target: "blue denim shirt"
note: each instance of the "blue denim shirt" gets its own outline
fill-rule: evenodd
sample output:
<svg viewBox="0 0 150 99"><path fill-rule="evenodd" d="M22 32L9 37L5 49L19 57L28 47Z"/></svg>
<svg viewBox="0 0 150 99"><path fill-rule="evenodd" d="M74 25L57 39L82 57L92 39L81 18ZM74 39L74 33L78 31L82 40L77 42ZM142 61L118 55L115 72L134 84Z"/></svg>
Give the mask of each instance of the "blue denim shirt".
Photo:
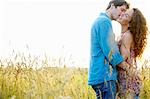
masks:
<svg viewBox="0 0 150 99"><path fill-rule="evenodd" d="M88 84L90 85L94 85L102 83L106 81L115 80L117 80L117 75L118 73L116 69L117 65L121 63L124 60L119 51L119 49L117 45L117 42L115 42L115 36L113 32L111 20L107 15L106 13L101 13L99 17L97 18L92 27L91 32L91 47L90 62L89 73L88 80Z"/></svg>

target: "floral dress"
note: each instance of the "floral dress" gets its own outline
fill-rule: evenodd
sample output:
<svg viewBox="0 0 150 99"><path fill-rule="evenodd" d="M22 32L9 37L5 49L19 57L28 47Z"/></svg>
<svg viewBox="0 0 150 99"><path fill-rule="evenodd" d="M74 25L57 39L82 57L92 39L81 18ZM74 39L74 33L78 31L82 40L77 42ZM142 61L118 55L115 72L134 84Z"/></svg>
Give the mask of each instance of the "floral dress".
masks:
<svg viewBox="0 0 150 99"><path fill-rule="evenodd" d="M130 65L130 69L134 70L134 72L130 74L127 74L127 72L120 68L118 68L119 73L118 78L118 88L119 96L122 97L127 96L125 95L130 94L138 95L140 94L141 84L142 84L141 81L138 71L136 70L137 68L136 60L135 55L134 48L131 48L130 51L130 53L128 57L125 61ZM123 33L120 40L119 39L118 46L120 47L122 43L121 40L124 36L126 34L124 33Z"/></svg>

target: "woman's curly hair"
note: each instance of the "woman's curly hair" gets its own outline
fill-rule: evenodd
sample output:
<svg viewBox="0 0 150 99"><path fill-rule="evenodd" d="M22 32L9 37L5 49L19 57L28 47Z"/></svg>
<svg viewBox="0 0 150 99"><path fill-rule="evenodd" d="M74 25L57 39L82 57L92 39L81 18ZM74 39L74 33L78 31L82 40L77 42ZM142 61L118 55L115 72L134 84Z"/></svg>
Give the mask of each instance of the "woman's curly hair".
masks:
<svg viewBox="0 0 150 99"><path fill-rule="evenodd" d="M147 37L148 29L145 17L143 15L140 10L136 9L138 8L133 8L133 12L134 11L130 22L129 23L129 29L133 36L134 45L136 46L134 46L135 50L135 57L141 57L147 43Z"/></svg>

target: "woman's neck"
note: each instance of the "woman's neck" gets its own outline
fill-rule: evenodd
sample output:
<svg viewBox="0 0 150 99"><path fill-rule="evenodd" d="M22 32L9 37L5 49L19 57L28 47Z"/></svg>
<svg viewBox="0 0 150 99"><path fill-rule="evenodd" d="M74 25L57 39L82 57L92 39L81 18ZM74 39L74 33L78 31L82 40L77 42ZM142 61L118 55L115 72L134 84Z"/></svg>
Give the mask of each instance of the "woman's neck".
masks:
<svg viewBox="0 0 150 99"><path fill-rule="evenodd" d="M124 32L128 31L128 26L126 25L122 25L122 33L126 33Z"/></svg>

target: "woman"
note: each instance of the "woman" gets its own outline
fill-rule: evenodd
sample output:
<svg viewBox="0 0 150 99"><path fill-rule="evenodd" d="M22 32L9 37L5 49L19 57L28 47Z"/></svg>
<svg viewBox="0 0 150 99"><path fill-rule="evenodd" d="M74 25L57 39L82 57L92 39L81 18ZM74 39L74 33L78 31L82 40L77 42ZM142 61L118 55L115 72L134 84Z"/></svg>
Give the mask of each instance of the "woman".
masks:
<svg viewBox="0 0 150 99"><path fill-rule="evenodd" d="M119 97L123 98L121 97L127 98L127 96L132 96L132 98L130 99L139 99L140 90L141 84L141 80L139 76L136 74L140 74L136 71L136 58L140 58L144 50L146 43L146 38L148 29L146 24L146 20L142 14L138 9L134 8L132 9L127 11L120 16L117 21L121 24L122 28L122 32L121 37L118 43L120 50L121 53L125 60L128 64L130 67L129 71L125 71L120 68L118 68L119 72L119 79L118 77L119 84L118 89L119 87L118 93L119 91ZM130 71L133 70L135 71Z"/></svg>

